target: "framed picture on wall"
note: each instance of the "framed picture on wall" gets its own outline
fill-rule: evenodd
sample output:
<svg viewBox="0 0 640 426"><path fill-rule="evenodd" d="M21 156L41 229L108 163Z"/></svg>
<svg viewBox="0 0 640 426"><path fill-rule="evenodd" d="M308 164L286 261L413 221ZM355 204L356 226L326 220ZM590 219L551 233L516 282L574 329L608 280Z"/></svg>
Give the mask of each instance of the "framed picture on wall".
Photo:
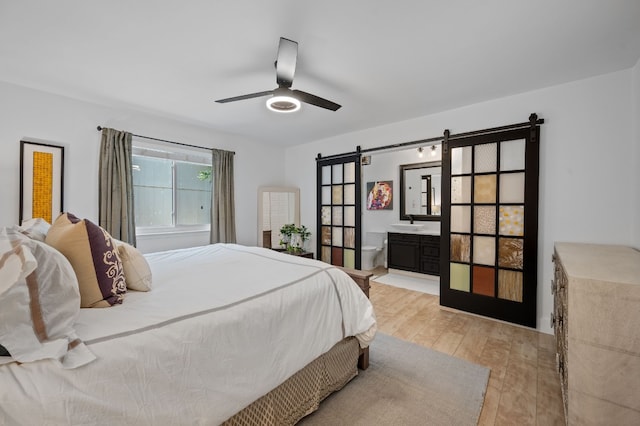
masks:
<svg viewBox="0 0 640 426"><path fill-rule="evenodd" d="M20 200L19 223L32 218L42 218L51 223L63 210L63 184L64 146L22 140L20 150Z"/></svg>
<svg viewBox="0 0 640 426"><path fill-rule="evenodd" d="M393 181L377 181L375 182L367 182L366 186L367 192L367 210L393 210Z"/></svg>

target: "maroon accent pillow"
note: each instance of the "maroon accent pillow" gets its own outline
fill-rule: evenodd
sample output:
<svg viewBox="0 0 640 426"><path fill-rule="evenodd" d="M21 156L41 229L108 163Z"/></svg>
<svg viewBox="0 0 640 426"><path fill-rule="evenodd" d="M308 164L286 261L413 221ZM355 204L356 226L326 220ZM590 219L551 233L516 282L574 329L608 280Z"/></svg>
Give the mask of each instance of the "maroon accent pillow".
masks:
<svg viewBox="0 0 640 426"><path fill-rule="evenodd" d="M126 288L122 262L118 255L117 248L112 237L102 228L86 219L80 219L70 213L62 213L53 223L46 236L45 242L60 251L70 262L77 276L81 299L81 307L108 307L122 302Z"/></svg>

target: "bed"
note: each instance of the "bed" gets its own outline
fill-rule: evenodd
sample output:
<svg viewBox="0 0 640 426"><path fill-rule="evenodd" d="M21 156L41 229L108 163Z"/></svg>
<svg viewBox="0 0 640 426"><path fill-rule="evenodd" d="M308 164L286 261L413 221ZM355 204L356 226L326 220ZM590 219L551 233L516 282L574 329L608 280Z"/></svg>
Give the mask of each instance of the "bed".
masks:
<svg viewBox="0 0 640 426"><path fill-rule="evenodd" d="M9 357L0 358L0 424L190 424L292 424L316 409L319 402L331 392L339 389L357 374L358 357L374 338L376 325L373 309L364 293L342 269L318 261L276 252L268 249L230 244L215 244L144 255L153 277L153 288L149 292L127 291L120 303L104 309L92 308L80 309L64 342L69 344L66 356L20 363Z"/></svg>

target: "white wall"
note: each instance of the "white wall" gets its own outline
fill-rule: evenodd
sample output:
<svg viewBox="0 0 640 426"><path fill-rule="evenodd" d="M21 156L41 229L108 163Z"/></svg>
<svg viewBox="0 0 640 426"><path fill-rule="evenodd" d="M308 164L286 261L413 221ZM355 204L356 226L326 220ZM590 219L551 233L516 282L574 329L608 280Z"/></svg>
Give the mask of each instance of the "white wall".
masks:
<svg viewBox="0 0 640 426"><path fill-rule="evenodd" d="M264 185L282 185L284 178L282 170L284 150L209 129L143 113L106 107L5 83L0 83L0 179L4 183L0 187L0 226L17 224L19 215L19 167L20 139L28 138L46 141L65 146L64 177L64 209L98 223L98 158L101 133L96 130L98 125L126 130L136 134L186 143L235 151L236 226L238 243L254 246L257 242L257 187ZM208 243L208 235L196 234L159 238L155 237L141 238L138 244L142 251L147 252Z"/></svg>
<svg viewBox="0 0 640 426"><path fill-rule="evenodd" d="M633 158L635 159L634 164L635 176L628 186L630 191L635 195L634 211L637 213L634 216L633 239L633 243L636 248L640 249L640 161L640 59L633 69L633 99L634 105L632 118L634 129L634 153Z"/></svg>
<svg viewBox="0 0 640 426"><path fill-rule="evenodd" d="M371 164L362 166L362 188L363 192L362 229L364 238L367 232L388 232L390 224L409 221L400 221L400 184L399 165L435 161L441 161L440 145L438 143L435 157L430 155L431 149L426 149L422 158L418 157L417 147L396 151L374 152L366 155L371 155ZM366 210L366 183L380 180L393 180L393 210L376 210L370 211ZM427 230L440 230L440 221L433 221L424 223Z"/></svg>
<svg viewBox="0 0 640 426"><path fill-rule="evenodd" d="M457 133L527 121L530 113L535 112L546 121L541 130L540 198L539 207L538 330L551 333L548 319L553 307L550 285L552 270L551 256L555 241L565 241L630 244L634 241L629 231L640 212L638 204L629 193L632 188L629 182L637 182L638 175L634 168L639 162L633 158L633 97L631 93L633 70L629 69L588 79L499 99L394 124L366 130L287 149L287 180L300 186L302 199L301 220L309 229L316 230L315 174L308 172L315 167L316 154L328 155L355 150L356 146L367 148L443 135L444 128ZM315 236L309 247L315 248Z"/></svg>

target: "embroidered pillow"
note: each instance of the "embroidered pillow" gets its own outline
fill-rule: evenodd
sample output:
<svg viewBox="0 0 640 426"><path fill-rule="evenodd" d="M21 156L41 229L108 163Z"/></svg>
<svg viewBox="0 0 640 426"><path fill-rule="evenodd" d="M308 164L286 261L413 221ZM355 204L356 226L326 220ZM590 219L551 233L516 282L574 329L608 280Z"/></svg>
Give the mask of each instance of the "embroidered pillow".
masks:
<svg viewBox="0 0 640 426"><path fill-rule="evenodd" d="M81 307L108 307L122 302L126 291L126 287L122 263L118 255L113 238L99 226L86 219L80 219L70 213L62 213L53 223L47 234L45 242L60 251L70 262L77 277L81 299Z"/></svg>
<svg viewBox="0 0 640 426"><path fill-rule="evenodd" d="M0 275L3 285L0 294L0 344L5 350L0 349L0 354L22 363L50 359L60 362L63 368L75 368L92 361L96 358L77 336L74 325L80 310L80 297L77 280L73 269L68 260L59 252L45 243L31 239L22 234L22 230L18 226L0 230Z"/></svg>
<svg viewBox="0 0 640 426"><path fill-rule="evenodd" d="M120 259L122 260L126 285L127 289L138 291L147 291L151 290L152 278L152 274L148 263L146 259L139 250L129 244L119 240L114 239Z"/></svg>

